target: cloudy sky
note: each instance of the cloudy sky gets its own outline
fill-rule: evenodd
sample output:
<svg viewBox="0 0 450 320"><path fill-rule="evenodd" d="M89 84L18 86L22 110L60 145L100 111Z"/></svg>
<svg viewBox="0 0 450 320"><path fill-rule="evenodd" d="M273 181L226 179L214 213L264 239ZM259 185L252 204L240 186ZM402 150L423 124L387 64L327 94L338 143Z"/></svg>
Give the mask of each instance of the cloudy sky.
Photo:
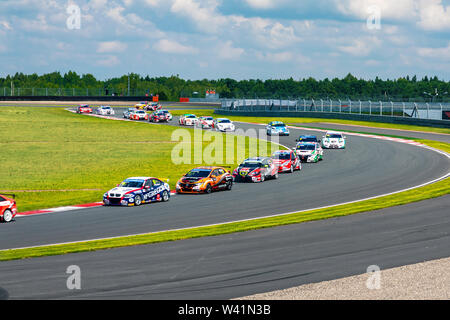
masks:
<svg viewBox="0 0 450 320"><path fill-rule="evenodd" d="M1 0L0 7L0 74L61 72L73 70L79 73L91 73L102 79L133 72L143 75L158 76L177 74L186 79L214 79L228 77L239 79L300 78L308 77L323 78L343 77L349 72L361 78L394 78L407 75L435 76L450 81L450 0L210 0L73 0L69 1L51 0Z"/></svg>

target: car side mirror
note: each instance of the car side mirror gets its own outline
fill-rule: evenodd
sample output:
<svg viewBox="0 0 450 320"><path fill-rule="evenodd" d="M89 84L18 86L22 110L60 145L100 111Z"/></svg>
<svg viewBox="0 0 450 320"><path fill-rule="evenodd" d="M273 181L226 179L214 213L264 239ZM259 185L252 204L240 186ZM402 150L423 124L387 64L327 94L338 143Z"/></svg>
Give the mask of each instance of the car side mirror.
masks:
<svg viewBox="0 0 450 320"><path fill-rule="evenodd" d="M320 144L321 140L321 139L319 139L318 141Z"/></svg>
<svg viewBox="0 0 450 320"><path fill-rule="evenodd" d="M145 186L145 189L150 189L150 186Z"/></svg>

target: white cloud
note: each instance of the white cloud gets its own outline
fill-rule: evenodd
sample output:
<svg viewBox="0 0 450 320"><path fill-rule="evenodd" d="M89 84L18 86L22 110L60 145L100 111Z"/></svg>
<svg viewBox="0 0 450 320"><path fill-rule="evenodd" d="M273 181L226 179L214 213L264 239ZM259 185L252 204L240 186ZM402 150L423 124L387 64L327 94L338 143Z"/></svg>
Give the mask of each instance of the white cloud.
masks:
<svg viewBox="0 0 450 320"><path fill-rule="evenodd" d="M154 49L161 52L165 53L176 54L192 54L197 52L197 49L196 49L192 47L183 45L177 42L166 39L161 39L154 45Z"/></svg>
<svg viewBox="0 0 450 320"><path fill-rule="evenodd" d="M420 0L420 21L418 22L418 26L426 30L444 30L448 31L450 28L450 6L444 7L441 0Z"/></svg>
<svg viewBox="0 0 450 320"><path fill-rule="evenodd" d="M361 38L355 39L350 43L351 44L338 46L338 49L343 52L354 56L358 56L361 57L369 55L375 47L379 46L381 42L377 38L373 37L368 37L366 38Z"/></svg>
<svg viewBox="0 0 450 320"><path fill-rule="evenodd" d="M418 54L423 57L450 61L450 42L449 42L447 47L433 48L419 48L418 50Z"/></svg>
<svg viewBox="0 0 450 320"><path fill-rule="evenodd" d="M206 1L205 6L202 6L199 2L192 0L175 0L170 10L174 13L184 17L187 17L192 20L199 30L206 33L214 33L218 32L220 27L225 23L227 19L223 16L217 13L216 9L220 3L215 0Z"/></svg>
<svg viewBox="0 0 450 320"><path fill-rule="evenodd" d="M127 46L126 44L118 41L107 41L105 42L101 42L98 44L97 51L99 53L100 53L121 52L125 50L126 50Z"/></svg>
<svg viewBox="0 0 450 320"><path fill-rule="evenodd" d="M232 60L240 58L241 56L245 51L244 49L240 48L233 47L233 44L231 40L228 41L218 46L217 50L217 54L220 59L230 59Z"/></svg>
<svg viewBox="0 0 450 320"><path fill-rule="evenodd" d="M97 60L97 64L103 66L108 67L112 67L120 64L120 60L115 56L108 56L103 59Z"/></svg>
<svg viewBox="0 0 450 320"><path fill-rule="evenodd" d="M347 15L355 16L366 20L372 14L368 11L371 6L379 7L381 14L381 19L395 19L408 20L417 16L417 0L334 0L336 6L339 11Z"/></svg>
<svg viewBox="0 0 450 320"><path fill-rule="evenodd" d="M251 7L257 9L267 9L274 8L277 3L277 1L273 0L245 0L246 3Z"/></svg>

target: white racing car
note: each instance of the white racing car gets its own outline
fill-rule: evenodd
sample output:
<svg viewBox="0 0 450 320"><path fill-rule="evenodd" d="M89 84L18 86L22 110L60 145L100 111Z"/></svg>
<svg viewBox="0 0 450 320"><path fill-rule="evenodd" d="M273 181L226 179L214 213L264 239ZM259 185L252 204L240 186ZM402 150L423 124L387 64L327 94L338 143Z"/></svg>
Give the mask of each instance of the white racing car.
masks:
<svg viewBox="0 0 450 320"><path fill-rule="evenodd" d="M213 121L213 129L217 130L215 131L226 132L234 132L236 128L235 127L235 126L231 120L224 118L219 118Z"/></svg>
<svg viewBox="0 0 450 320"><path fill-rule="evenodd" d="M322 147L325 149L345 149L346 145L346 138L342 133L333 131L327 131L325 135L322 140Z"/></svg>
<svg viewBox="0 0 450 320"><path fill-rule="evenodd" d="M115 114L114 109L109 106L99 106L96 110L96 114L99 115L113 115Z"/></svg>
<svg viewBox="0 0 450 320"><path fill-rule="evenodd" d="M197 124L198 120L197 116L192 114L185 114L179 118L179 124L182 125L189 126L193 126Z"/></svg>
<svg viewBox="0 0 450 320"><path fill-rule="evenodd" d="M214 118L210 116L200 116L196 125L198 127L204 129L208 129L212 128L213 122L214 122Z"/></svg>
<svg viewBox="0 0 450 320"><path fill-rule="evenodd" d="M296 153L299 159L303 162L312 162L316 163L319 161L323 160L323 149L321 148L319 143L315 142L298 142L296 148Z"/></svg>

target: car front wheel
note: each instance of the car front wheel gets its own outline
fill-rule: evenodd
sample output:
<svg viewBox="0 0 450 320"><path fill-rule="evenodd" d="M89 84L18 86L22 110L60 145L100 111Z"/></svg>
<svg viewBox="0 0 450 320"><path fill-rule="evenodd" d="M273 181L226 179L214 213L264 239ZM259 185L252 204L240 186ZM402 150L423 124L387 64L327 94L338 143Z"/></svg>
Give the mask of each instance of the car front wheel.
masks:
<svg viewBox="0 0 450 320"><path fill-rule="evenodd" d="M12 221L12 218L13 216L11 211L7 209L7 210L4 211L2 221L7 223Z"/></svg>
<svg viewBox="0 0 450 320"><path fill-rule="evenodd" d="M135 200L135 206L140 206L142 203L142 199L140 195L136 195Z"/></svg>
<svg viewBox="0 0 450 320"><path fill-rule="evenodd" d="M162 197L162 201L165 202L169 201L169 195L168 191L164 191Z"/></svg>

